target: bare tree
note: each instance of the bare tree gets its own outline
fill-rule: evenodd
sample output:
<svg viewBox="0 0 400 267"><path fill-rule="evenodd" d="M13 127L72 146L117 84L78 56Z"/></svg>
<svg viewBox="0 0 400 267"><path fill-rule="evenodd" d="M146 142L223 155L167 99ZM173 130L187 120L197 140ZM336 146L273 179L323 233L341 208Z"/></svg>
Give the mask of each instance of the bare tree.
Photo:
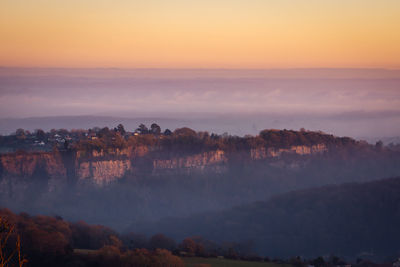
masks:
<svg viewBox="0 0 400 267"><path fill-rule="evenodd" d="M8 267L15 266L22 267L28 261L21 254L21 245L20 236L15 232L15 226L8 223L4 218L0 217L0 267ZM9 242L12 238L12 237L16 237L15 246L14 248ZM11 265L14 261L15 265Z"/></svg>

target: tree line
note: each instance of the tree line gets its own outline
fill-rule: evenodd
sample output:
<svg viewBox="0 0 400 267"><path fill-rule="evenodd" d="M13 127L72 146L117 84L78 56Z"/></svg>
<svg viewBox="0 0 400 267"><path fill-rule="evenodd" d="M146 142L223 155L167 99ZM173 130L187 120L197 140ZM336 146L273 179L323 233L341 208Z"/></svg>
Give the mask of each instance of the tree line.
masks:
<svg viewBox="0 0 400 267"><path fill-rule="evenodd" d="M0 250L6 255L13 255L17 243L18 251L22 256L21 266L25 264L29 266L116 266L183 267L184 263L180 257L213 257L222 256L233 259L241 259L262 261L264 259L252 253L250 244L227 243L220 245L199 237L185 238L182 242L178 243L173 239L159 233L148 238L144 235L132 233L119 234L110 228L100 225L90 225L82 221L71 223L58 216L31 216L26 213L16 214L7 209L0 209L0 237L4 237L5 229L4 224L14 230L8 232L8 242L4 242L4 247ZM0 267L13 266L19 262L18 254L7 264Z"/></svg>
<svg viewBox="0 0 400 267"><path fill-rule="evenodd" d="M239 243L229 242L217 244L212 241L196 236L185 238L178 244L172 239L162 234L156 234L148 239L143 235L133 233L119 234L107 227L99 225L90 225L82 221L74 223L68 222L57 216L31 216L25 213L15 214L7 209L0 209L0 242L2 246L0 252L0 260L6 255L12 256L8 262L0 261L1 267L12 266L86 266L90 267L95 266L106 267L110 266L125 267L184 267L183 257L220 257L237 260L264 262L273 262L279 264L287 264L297 267L304 267L312 265L316 267L346 266L346 261L334 255L307 259L297 256L285 259L262 257L252 251L252 245L251 241ZM379 266L367 260L357 259L355 266Z"/></svg>
<svg viewBox="0 0 400 267"><path fill-rule="evenodd" d="M196 131L187 127L179 128L172 131L168 129L162 130L158 124L154 123L149 127L141 123L136 130L131 131L127 131L121 123L114 128L105 127L101 128L97 127L86 130L78 129L68 131L64 129L57 130L53 129L49 133L39 129L31 133L22 129L18 129L15 134L7 136L0 136L0 145L5 147L10 146L18 147L23 143L33 140L49 143L61 149L90 150L105 150L109 148L117 148L121 149L132 146L137 146L141 145L158 147L169 149L199 151L221 149L227 151L235 151L259 147L276 148L287 148L300 145L309 146L322 143L331 147L359 147L382 148L382 143L378 141L375 146L368 145L365 141L357 141L348 137L338 137L318 131L308 131L302 128L298 131L285 129L281 130L269 129L262 130L259 134L255 136L247 135L243 137L229 135L225 133L221 135L204 131ZM30 149L26 146L21 146L21 148Z"/></svg>

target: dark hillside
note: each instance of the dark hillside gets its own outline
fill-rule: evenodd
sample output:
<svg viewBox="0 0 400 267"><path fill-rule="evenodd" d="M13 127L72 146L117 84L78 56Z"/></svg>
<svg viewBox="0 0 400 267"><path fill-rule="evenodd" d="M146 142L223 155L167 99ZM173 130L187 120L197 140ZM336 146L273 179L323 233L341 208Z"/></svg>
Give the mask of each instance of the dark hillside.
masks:
<svg viewBox="0 0 400 267"><path fill-rule="evenodd" d="M334 185L287 193L273 198L268 201L255 203L238 207L222 212L210 212L182 219L165 219L153 225L144 227L145 232L160 231L177 238L194 235L200 235L218 242L230 240L238 241L251 240L260 254L282 257L287 257L291 255L299 255L309 257L334 254L351 258L366 257L383 260L394 257L400 253L400 188L400 177L360 184L356 183L340 185Z"/></svg>

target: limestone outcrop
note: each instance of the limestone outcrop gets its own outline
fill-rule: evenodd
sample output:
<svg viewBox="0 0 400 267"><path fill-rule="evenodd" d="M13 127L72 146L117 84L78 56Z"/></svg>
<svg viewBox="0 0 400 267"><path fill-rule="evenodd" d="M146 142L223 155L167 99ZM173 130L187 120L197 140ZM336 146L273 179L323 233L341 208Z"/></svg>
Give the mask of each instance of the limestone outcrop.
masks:
<svg viewBox="0 0 400 267"><path fill-rule="evenodd" d="M105 185L125 177L133 176L138 172L154 175L165 173L186 173L204 171L222 172L227 169L231 158L237 160L238 156L242 157L241 153L246 152L242 155L250 155L250 160L257 161L279 158L286 153L301 155L309 155L322 153L328 150L326 144L316 144L311 146L292 146L288 148L257 147L239 153L235 156L220 149L208 151L202 151L195 153L183 153L143 145L121 149L116 148L103 150L58 152L11 153L0 155L0 179L7 177L27 178L36 177L44 177L52 181L80 181L97 185ZM58 184L52 182L53 186Z"/></svg>

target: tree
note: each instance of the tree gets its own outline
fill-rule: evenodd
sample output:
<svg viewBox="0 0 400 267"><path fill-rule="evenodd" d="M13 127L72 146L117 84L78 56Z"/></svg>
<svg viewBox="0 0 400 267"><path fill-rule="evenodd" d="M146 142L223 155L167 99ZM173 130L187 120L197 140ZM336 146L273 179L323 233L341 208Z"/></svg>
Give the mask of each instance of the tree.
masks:
<svg viewBox="0 0 400 267"><path fill-rule="evenodd" d="M161 127L155 123L154 123L152 124L151 124L150 128L150 132L155 135L160 135L161 131Z"/></svg>
<svg viewBox="0 0 400 267"><path fill-rule="evenodd" d="M35 134L37 139L41 141L44 141L46 138L46 133L41 129L37 129L36 131L35 129Z"/></svg>
<svg viewBox="0 0 400 267"><path fill-rule="evenodd" d="M64 149L67 150L69 149L69 144L68 140L65 140L64 143Z"/></svg>
<svg viewBox="0 0 400 267"><path fill-rule="evenodd" d="M15 134L17 139L21 140L26 139L26 134L24 129L20 128L16 130L16 134Z"/></svg>
<svg viewBox="0 0 400 267"><path fill-rule="evenodd" d="M145 235L140 234L136 234L132 232L125 234L122 236L122 240L125 246L129 249L133 249L144 248L148 246L148 240Z"/></svg>
<svg viewBox="0 0 400 267"><path fill-rule="evenodd" d="M266 141L267 145L278 147L276 146L281 146L281 133L282 131L275 130L271 130L265 129L267 130L263 130L260 132L260 136Z"/></svg>
<svg viewBox="0 0 400 267"><path fill-rule="evenodd" d="M161 234L157 234L153 236L152 236L149 242L149 245L151 249L156 249L158 248L163 249L172 250L176 248L176 244L174 240L165 236L166 235Z"/></svg>
<svg viewBox="0 0 400 267"><path fill-rule="evenodd" d="M137 249L133 251L129 250L123 254L121 258L122 266L137 267L147 266L158 267L185 267L184 262L178 257L170 253L170 251L162 249L157 249L151 252L146 249ZM114 260L113 262L109 262L114 266L119 266L115 263L118 261Z"/></svg>
<svg viewBox="0 0 400 267"><path fill-rule="evenodd" d="M164 132L165 137L166 136L168 136L172 135L172 131L168 129L167 128Z"/></svg>
<svg viewBox="0 0 400 267"><path fill-rule="evenodd" d="M191 254L195 254L197 250L197 245L195 241L193 239L189 238L185 238L180 245L180 248L184 251Z"/></svg>
<svg viewBox="0 0 400 267"><path fill-rule="evenodd" d="M183 267L185 266L183 261L178 257L174 255L172 255L170 251L163 249L156 249L153 253L151 258L152 262L151 266L158 267Z"/></svg>
<svg viewBox="0 0 400 267"><path fill-rule="evenodd" d="M123 244L121 240L115 235L110 235L110 237L109 237L111 245L118 248L119 249L121 249L123 246Z"/></svg>
<svg viewBox="0 0 400 267"><path fill-rule="evenodd" d="M297 267L305 267L309 265L305 262L298 256L299 257L294 257L289 260L289 262L292 266Z"/></svg>
<svg viewBox="0 0 400 267"><path fill-rule="evenodd" d="M8 223L4 218L0 217L0 267L5 267L10 266L10 263L17 263L19 267L22 267L27 261L21 254L21 247L20 236L15 233L15 226ZM15 248L11 245L12 249L8 249L10 246L9 241L16 237Z"/></svg>
<svg viewBox="0 0 400 267"><path fill-rule="evenodd" d="M152 263L151 254L147 249L141 248L143 249L128 250L122 257L123 266L136 267L147 266L151 266Z"/></svg>
<svg viewBox="0 0 400 267"><path fill-rule="evenodd" d="M375 146L377 150L382 150L383 146L383 142L380 140L377 142L376 142Z"/></svg>
<svg viewBox="0 0 400 267"><path fill-rule="evenodd" d="M197 136L196 132L194 130L187 127L185 127L181 128L175 129L174 134L178 136Z"/></svg>
<svg viewBox="0 0 400 267"><path fill-rule="evenodd" d="M95 253L96 256L98 261L96 265L97 266L105 266L103 267L110 266L119 266L121 256L121 252L119 248L115 246L111 245L105 245Z"/></svg>
<svg viewBox="0 0 400 267"><path fill-rule="evenodd" d="M68 135L69 133L70 132L66 129L59 129L58 132L58 134L64 137Z"/></svg>
<svg viewBox="0 0 400 267"><path fill-rule="evenodd" d="M321 267L326 265L325 260L321 257L319 257L315 259L311 262L312 264L313 265L317 267Z"/></svg>
<svg viewBox="0 0 400 267"><path fill-rule="evenodd" d="M140 124L138 128L135 130L141 134L148 134L149 132L148 128L143 124Z"/></svg>
<svg viewBox="0 0 400 267"><path fill-rule="evenodd" d="M101 129L98 133L98 134L101 138L104 137L108 137L110 134L110 129L107 127L105 127Z"/></svg>
<svg viewBox="0 0 400 267"><path fill-rule="evenodd" d="M118 124L117 129L117 130L123 137L126 133L126 132L123 125L122 124Z"/></svg>
<svg viewBox="0 0 400 267"><path fill-rule="evenodd" d="M329 261L332 265L336 266L341 265L346 265L346 262L338 257L333 255L333 256L330 257Z"/></svg>

